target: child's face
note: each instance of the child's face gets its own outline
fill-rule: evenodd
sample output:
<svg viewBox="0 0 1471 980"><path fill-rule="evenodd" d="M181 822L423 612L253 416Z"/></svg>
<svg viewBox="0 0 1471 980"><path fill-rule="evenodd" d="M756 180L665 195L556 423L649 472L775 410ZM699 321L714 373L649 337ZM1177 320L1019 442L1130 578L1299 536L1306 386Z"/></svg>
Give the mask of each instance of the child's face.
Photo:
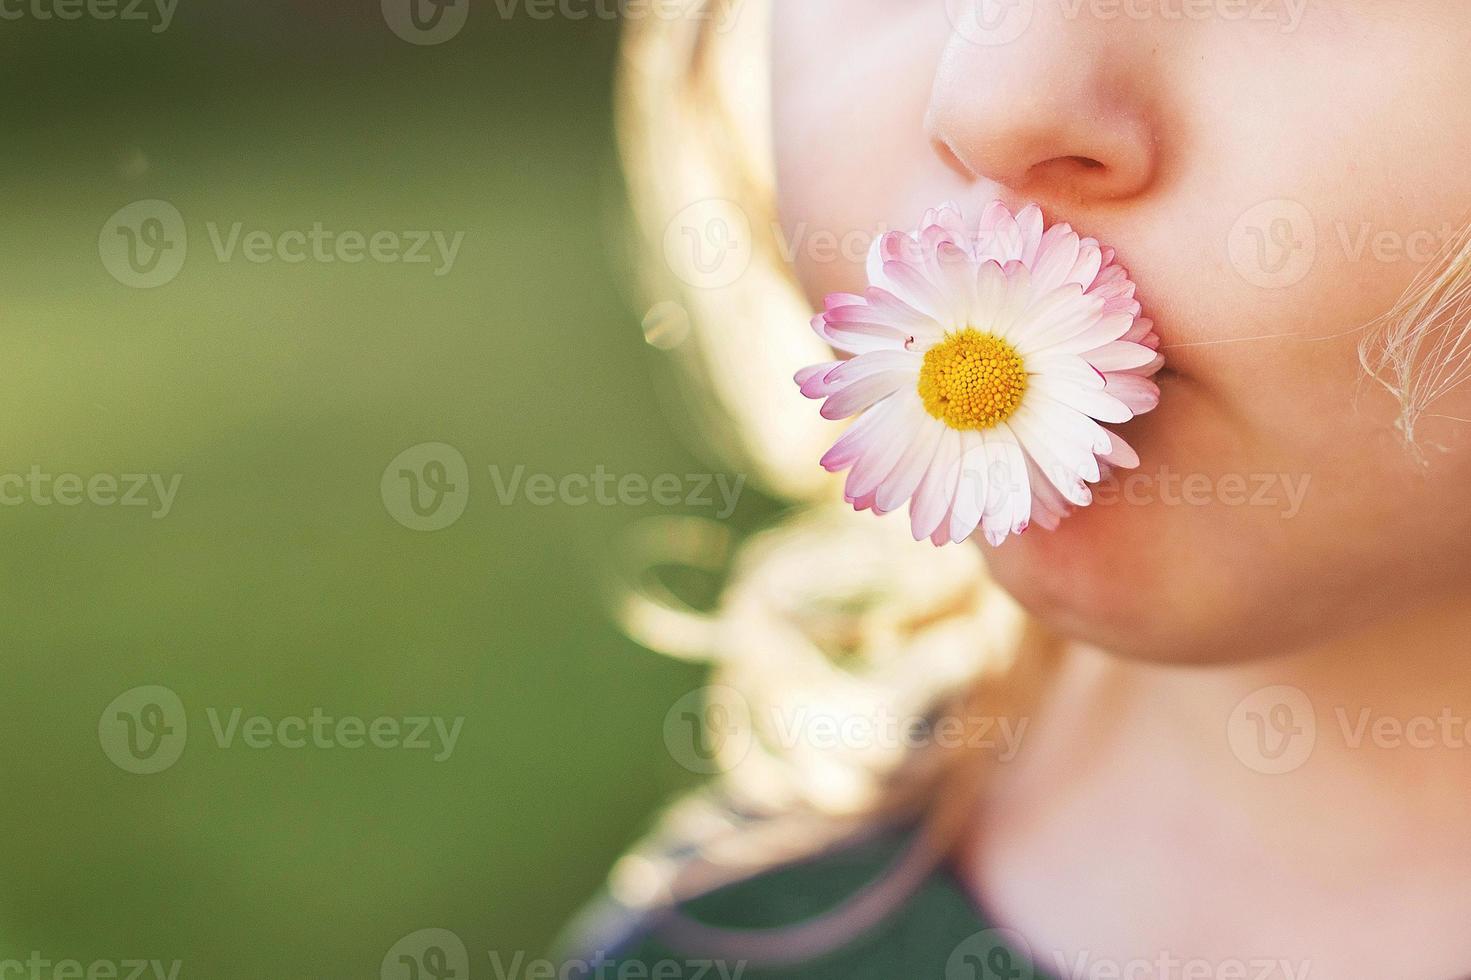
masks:
<svg viewBox="0 0 1471 980"><path fill-rule="evenodd" d="M781 220L810 298L863 286L862 240L887 227L910 228L926 208L952 198L972 211L990 199L1039 204L1047 217L1116 247L1161 338L1167 358L1160 408L1120 429L1144 460L1136 479L1120 474L1055 533L1037 528L988 554L994 574L1018 599L1051 625L1131 656L1186 660L1245 659L1316 639L1471 586L1471 424L1431 418L1417 429L1429 463L1422 468L1395 437L1393 399L1366 379L1355 351L1365 326L1390 307L1443 242L1471 216L1471 5L1454 0L1008 0L986 0L989 27L965 16L969 0L776 0L774 102ZM1471 394L1456 391L1431 407L1431 413L1471 418Z"/></svg>

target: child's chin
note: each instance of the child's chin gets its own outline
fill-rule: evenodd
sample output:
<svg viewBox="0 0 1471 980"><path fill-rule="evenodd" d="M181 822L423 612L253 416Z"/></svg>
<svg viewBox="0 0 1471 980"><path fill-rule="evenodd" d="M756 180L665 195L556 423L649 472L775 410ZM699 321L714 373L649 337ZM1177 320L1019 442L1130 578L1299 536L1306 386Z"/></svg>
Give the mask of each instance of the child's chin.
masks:
<svg viewBox="0 0 1471 980"><path fill-rule="evenodd" d="M1233 632L1219 627L1234 614L1216 601L1201 601L1201 595L1216 594L1201 578L1215 578L1221 571L1199 567L1199 553L1159 542L1157 522L1147 518L1148 507L1111 506L1085 508L1068 517L1054 532L1036 526L996 548L983 547L993 579L1044 626L1063 637L1097 646L1131 660L1176 663L1224 662L1249 658L1238 633L1229 643L1221 640Z"/></svg>

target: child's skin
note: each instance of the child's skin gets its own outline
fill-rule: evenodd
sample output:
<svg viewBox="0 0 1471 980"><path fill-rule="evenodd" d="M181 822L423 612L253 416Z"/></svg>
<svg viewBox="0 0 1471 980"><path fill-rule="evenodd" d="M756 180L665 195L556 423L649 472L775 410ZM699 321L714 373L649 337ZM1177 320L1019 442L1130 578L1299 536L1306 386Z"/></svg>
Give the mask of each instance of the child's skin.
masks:
<svg viewBox="0 0 1471 980"><path fill-rule="evenodd" d="M1471 763L1471 749L1437 733L1423 749L1352 733L1362 708L1403 721L1443 711L1471 720L1471 424L1440 417L1420 422L1426 466L1396 440L1396 402L1364 377L1355 351L1364 326L1389 308L1423 267L1428 247L1471 217L1471 5L1450 0L1036 1L1022 30L1003 16L988 29L953 25L968 0L775 0L774 101L780 208L789 241L821 230L844 236L912 226L925 208L953 198L972 212L988 200L1040 204L1045 214L1117 248L1168 356L1160 408L1121 429L1155 480L1122 500L1081 510L1053 534L1037 528L987 554L994 576L1047 626L1110 652L1074 655L1017 760L1003 768L964 860L969 878L993 915L1024 933L1055 974L1054 950L1126 963L1139 957L1308 959L1313 977L1447 978L1471 973ZM1318 739L1310 760L1287 774L1262 775L1229 748L1227 722L1242 697L1277 683L1303 689L1315 709ZM863 263L798 248L797 272L814 305L829 291L862 289ZM1471 419L1471 388L1441 398L1432 414ZM1197 484L1192 505L1159 469Z"/></svg>

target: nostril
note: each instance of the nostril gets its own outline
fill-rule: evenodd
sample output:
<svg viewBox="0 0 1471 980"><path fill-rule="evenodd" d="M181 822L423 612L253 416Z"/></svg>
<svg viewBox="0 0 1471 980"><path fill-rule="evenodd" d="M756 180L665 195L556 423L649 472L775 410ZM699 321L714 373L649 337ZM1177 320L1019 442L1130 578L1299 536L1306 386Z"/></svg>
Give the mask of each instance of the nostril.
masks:
<svg viewBox="0 0 1471 980"><path fill-rule="evenodd" d="M1111 167L1099 159L1083 155L1058 155L1045 160L1030 168L1025 179L1033 189L1045 184L1064 185L1080 181L1090 187L1111 174Z"/></svg>
<svg viewBox="0 0 1471 980"><path fill-rule="evenodd" d="M980 176L973 171L949 143L941 137L931 137L931 143L933 150L946 166L961 176L971 179Z"/></svg>

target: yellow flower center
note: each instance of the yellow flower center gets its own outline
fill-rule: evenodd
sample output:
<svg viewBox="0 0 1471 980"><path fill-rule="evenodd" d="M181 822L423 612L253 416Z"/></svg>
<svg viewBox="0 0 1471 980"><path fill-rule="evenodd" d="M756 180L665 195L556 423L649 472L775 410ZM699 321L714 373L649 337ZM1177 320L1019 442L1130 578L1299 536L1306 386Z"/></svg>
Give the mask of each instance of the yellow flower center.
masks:
<svg viewBox="0 0 1471 980"><path fill-rule="evenodd" d="M1006 421L1019 407L1027 386L1027 374L1023 360L1013 347L998 337L969 328L951 334L926 352L920 372L918 391L927 413L956 430L985 430Z"/></svg>

